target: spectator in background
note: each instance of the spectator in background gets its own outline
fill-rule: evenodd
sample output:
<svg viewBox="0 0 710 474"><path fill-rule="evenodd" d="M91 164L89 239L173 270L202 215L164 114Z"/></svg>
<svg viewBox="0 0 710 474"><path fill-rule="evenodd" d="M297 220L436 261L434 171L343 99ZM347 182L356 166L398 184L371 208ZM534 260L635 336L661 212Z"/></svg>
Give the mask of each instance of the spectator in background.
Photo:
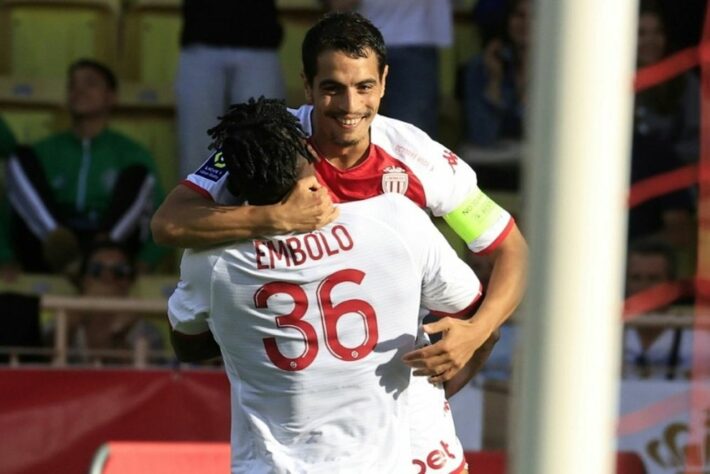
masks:
<svg viewBox="0 0 710 474"><path fill-rule="evenodd" d="M7 162L6 180L11 211L10 220L1 224L9 231L9 242L0 242L4 253L2 263L7 266L17 261L23 271L32 272L65 271L73 264L78 264L82 249L86 249L98 236L125 243L140 254L140 269L146 270L158 262L165 251L153 243L148 226L152 211L162 201L163 193L156 176L154 161L146 149L123 135L107 128L111 111L116 99L117 83L114 75L104 64L82 58L68 68L68 107L72 121L70 129L53 135L30 147L19 147Z"/></svg>
<svg viewBox="0 0 710 474"><path fill-rule="evenodd" d="M629 242L654 235L661 238L676 248L693 248L695 244L694 236L697 232L693 218L695 210L695 199L691 189L687 188L653 198L629 209L628 238ZM671 143L656 136L634 133L633 138L630 177L632 186L640 181L657 176L681 167L683 163L675 156Z"/></svg>
<svg viewBox="0 0 710 474"><path fill-rule="evenodd" d="M687 72L646 90L639 92L636 96L634 110L634 133L644 136L652 136L659 140L669 142L676 156L685 163L698 162L699 156L700 88L698 77L692 72ZM668 33L664 12L659 3L653 0L642 0L640 9L637 50L637 68L643 68L658 63L673 51L675 46Z"/></svg>
<svg viewBox="0 0 710 474"><path fill-rule="evenodd" d="M10 153L14 150L17 145L14 135L7 124L0 115L0 159L4 159L8 157Z"/></svg>
<svg viewBox="0 0 710 474"><path fill-rule="evenodd" d="M499 34L488 41L480 55L475 56L465 65L462 88L465 129L464 137L467 142L482 147L491 147L502 139L521 139L523 132L523 112L527 97L529 44L530 40L531 0L510 0L505 21Z"/></svg>
<svg viewBox="0 0 710 474"><path fill-rule="evenodd" d="M184 0L182 6L183 29L181 36L181 49L176 80L176 97L179 150L179 176L184 177L199 167L207 156L210 138L205 131L216 124L219 116L226 112L228 105L245 101L251 97L285 98L285 87L277 50L283 38L282 28L278 21L275 0Z"/></svg>
<svg viewBox="0 0 710 474"><path fill-rule="evenodd" d="M692 329L653 327L626 327L624 331L623 356L624 364L624 378L660 378L673 379L687 376L692 360ZM646 239L635 243L629 248L626 273L626 291L627 297L652 288L660 284L676 281L676 260L674 250L662 240ZM656 313L662 313L667 311L669 307L657 308Z"/></svg>
<svg viewBox="0 0 710 474"><path fill-rule="evenodd" d="M453 12L451 0L325 0L332 10L349 10L354 9L372 22L381 32L385 40L387 51L389 70L386 85L387 92L382 101L382 113L387 116L413 124L426 132L433 138L437 139L440 83L439 76L439 48L450 47L453 42Z"/></svg>
<svg viewBox="0 0 710 474"><path fill-rule="evenodd" d="M75 355L72 359L78 362L107 362L125 360L108 354L100 354L95 351L110 350L132 350L144 354L147 349L159 350L164 347L162 336L159 330L136 314L117 311L113 313L93 313L88 311L73 313L70 317L70 343ZM94 244L82 259L78 283L79 295L90 297L115 298L128 298L135 281L136 271L134 259L125 247L115 242L103 241Z"/></svg>

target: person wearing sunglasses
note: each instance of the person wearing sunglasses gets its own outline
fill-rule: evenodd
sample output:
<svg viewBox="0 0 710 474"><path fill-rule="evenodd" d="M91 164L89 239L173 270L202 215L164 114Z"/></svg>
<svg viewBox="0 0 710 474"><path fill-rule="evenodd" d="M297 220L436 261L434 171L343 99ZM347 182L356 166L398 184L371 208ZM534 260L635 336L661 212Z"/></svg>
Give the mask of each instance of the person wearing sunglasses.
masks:
<svg viewBox="0 0 710 474"><path fill-rule="evenodd" d="M151 349L161 349L163 345L162 337L159 330L136 313L123 313L119 311L110 314L87 311L72 314L70 318L71 345L73 352L71 360L78 363L117 363L127 360L127 357L119 357L103 352L107 350L134 350L137 344L142 344ZM80 295L90 297L121 298L128 297L135 282L136 274L134 255L122 244L110 241L99 241L89 248L82 260L78 279L76 282Z"/></svg>

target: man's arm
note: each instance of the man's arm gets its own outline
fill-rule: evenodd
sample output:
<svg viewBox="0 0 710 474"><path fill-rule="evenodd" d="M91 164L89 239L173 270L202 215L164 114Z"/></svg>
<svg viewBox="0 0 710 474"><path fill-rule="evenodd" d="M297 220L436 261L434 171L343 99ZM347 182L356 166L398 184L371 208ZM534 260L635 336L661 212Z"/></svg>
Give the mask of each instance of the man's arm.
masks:
<svg viewBox="0 0 710 474"><path fill-rule="evenodd" d="M151 227L154 239L158 244L182 248L198 248L221 244L232 241L253 238L266 234L281 234L291 232L309 232L329 223L338 217L338 210L332 203L326 189L313 177L300 179L289 195L277 204L266 206L221 206L183 185L178 185L167 197L152 218Z"/></svg>
<svg viewBox="0 0 710 474"><path fill-rule="evenodd" d="M185 334L173 329L170 334L171 342L175 353L179 361L190 363L199 362L211 359L221 355L221 351L210 330L199 334L191 335Z"/></svg>
<svg viewBox="0 0 710 474"><path fill-rule="evenodd" d="M414 375L424 375L429 377L432 383L444 382L453 378L456 373L463 368L477 350L510 316L520 303L524 292L527 269L527 244L515 224L510 232L499 246L491 253L494 263L488 289L480 308L471 319L463 320L447 317L422 327L428 334L442 333L442 339L434 344L411 352L405 355L403 361L415 369Z"/></svg>

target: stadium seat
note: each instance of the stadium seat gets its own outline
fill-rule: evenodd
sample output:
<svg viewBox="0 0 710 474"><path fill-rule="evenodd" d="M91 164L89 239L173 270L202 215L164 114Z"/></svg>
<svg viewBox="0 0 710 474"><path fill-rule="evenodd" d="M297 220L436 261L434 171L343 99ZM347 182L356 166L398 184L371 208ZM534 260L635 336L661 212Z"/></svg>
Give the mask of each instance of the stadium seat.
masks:
<svg viewBox="0 0 710 474"><path fill-rule="evenodd" d="M94 457L89 474L222 474L229 472L230 460L230 448L228 443L153 442L108 442L100 447Z"/></svg>
<svg viewBox="0 0 710 474"><path fill-rule="evenodd" d="M182 24L180 0L129 0L125 10L121 43L121 66L119 70L122 77L128 80L158 86L172 85L177 69L179 53L179 37Z"/></svg>
<svg viewBox="0 0 710 474"><path fill-rule="evenodd" d="M0 4L0 73L33 78L65 78L67 65L81 57L95 58L115 67L118 24L121 0L4 0Z"/></svg>
<svg viewBox="0 0 710 474"><path fill-rule="evenodd" d="M4 118L20 143L31 143L43 138L55 131L61 122L64 113L65 91L64 81L57 79L28 79L12 76L0 76L0 109Z"/></svg>
<svg viewBox="0 0 710 474"><path fill-rule="evenodd" d="M470 451L465 453L465 456L471 472L479 472L489 474L505 474L507 466L506 452L502 451ZM642 460L636 452L618 452L616 459L616 474L646 474L646 470Z"/></svg>
<svg viewBox="0 0 710 474"><path fill-rule="evenodd" d="M124 82L120 85L118 102L112 115L110 127L123 133L144 145L152 154L155 160L161 184L167 193L177 182L177 148L174 112L174 100L171 88L156 87L143 83Z"/></svg>

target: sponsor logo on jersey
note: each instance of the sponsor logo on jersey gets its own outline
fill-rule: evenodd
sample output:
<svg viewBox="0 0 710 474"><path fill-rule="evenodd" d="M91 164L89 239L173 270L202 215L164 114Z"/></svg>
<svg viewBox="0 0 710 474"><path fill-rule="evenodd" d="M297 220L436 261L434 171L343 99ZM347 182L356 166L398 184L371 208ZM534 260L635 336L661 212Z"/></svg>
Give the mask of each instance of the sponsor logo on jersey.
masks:
<svg viewBox="0 0 710 474"><path fill-rule="evenodd" d="M382 190L386 193L394 193L405 194L408 188L409 180L407 173L404 169L396 166L391 166L384 168L382 179Z"/></svg>
<svg viewBox="0 0 710 474"><path fill-rule="evenodd" d="M200 176L212 181L218 181L227 171L226 164L222 152L220 151L214 154L200 167L196 173L196 175Z"/></svg>
<svg viewBox="0 0 710 474"><path fill-rule="evenodd" d="M456 154L449 150L445 150L443 156L443 157L448 163L452 169L452 170L455 174L456 171L456 167L458 163L458 158Z"/></svg>

